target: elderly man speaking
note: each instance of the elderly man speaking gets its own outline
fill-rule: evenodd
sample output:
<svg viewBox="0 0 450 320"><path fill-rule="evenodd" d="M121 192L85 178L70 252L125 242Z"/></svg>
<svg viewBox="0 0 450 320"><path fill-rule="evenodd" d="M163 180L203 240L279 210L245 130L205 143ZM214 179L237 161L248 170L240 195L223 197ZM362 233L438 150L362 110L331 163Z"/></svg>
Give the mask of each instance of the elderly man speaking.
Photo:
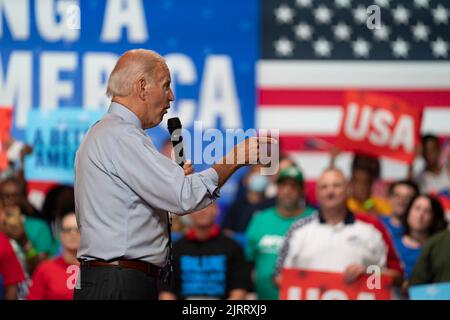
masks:
<svg viewBox="0 0 450 320"><path fill-rule="evenodd" d="M250 138L238 144L220 161L207 170L193 174L192 164L185 164L183 168L158 152L144 130L159 125L170 106L170 102L175 99L170 86L171 80L169 70L163 58L153 51L139 49L128 51L119 58L109 78L107 93L113 99L106 115L90 129L77 153L75 161L75 195L77 220L82 239L77 255L81 265L78 282L74 295L75 300L94 299L157 299L157 279L170 268L170 236L168 212L183 214L202 209L218 198L219 189L236 170L258 158L259 144L277 142L270 138Z"/></svg>

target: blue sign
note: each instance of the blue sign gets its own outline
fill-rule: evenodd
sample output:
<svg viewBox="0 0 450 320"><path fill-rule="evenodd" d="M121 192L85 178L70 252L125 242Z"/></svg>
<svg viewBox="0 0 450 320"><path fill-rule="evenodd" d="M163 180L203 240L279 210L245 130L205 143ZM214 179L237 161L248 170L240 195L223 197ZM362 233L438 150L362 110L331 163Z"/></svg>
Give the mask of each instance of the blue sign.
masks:
<svg viewBox="0 0 450 320"><path fill-rule="evenodd" d="M129 49L138 48L152 49L164 55L172 73L174 91L177 99L171 111L181 116L185 127L189 128L195 119L203 121L203 127L248 128L254 127L255 87L255 64L258 54L258 18L257 1L215 1L201 0L195 1L175 0L153 1L134 0L68 1L55 0L46 2L32 1L6 1L2 3L0 36L1 46L1 86L0 105L13 105L15 110L14 133L19 137L30 120L27 116L30 108L58 108L82 106L91 109L103 109L110 103L105 94L107 78L119 55ZM67 6L72 3L80 6L80 26L72 21L74 12Z"/></svg>
<svg viewBox="0 0 450 320"><path fill-rule="evenodd" d="M409 295L411 300L450 300L450 281L445 283L437 283L426 285L421 285L413 286L409 288Z"/></svg>
<svg viewBox="0 0 450 320"><path fill-rule="evenodd" d="M27 143L33 145L34 150L32 154L26 158L25 166L26 179L40 181L55 181L64 184L72 184L74 176L74 161L76 152L83 138L87 131L96 121L100 119L103 113L98 111L88 111L81 108L64 108L66 109L55 110L44 112L37 109L29 112L29 118L34 120L30 121L26 129L26 139Z"/></svg>

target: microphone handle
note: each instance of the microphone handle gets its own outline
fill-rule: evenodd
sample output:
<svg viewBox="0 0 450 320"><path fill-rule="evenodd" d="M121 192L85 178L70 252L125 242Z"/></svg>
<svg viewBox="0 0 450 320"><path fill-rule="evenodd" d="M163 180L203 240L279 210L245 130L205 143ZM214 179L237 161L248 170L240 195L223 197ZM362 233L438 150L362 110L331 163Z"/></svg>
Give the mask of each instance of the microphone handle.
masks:
<svg viewBox="0 0 450 320"><path fill-rule="evenodd" d="M181 135L177 135L173 134L173 138L172 141L174 152L175 158L175 162L181 166L182 168L184 165L185 161L183 145L182 140L183 142L183 138Z"/></svg>

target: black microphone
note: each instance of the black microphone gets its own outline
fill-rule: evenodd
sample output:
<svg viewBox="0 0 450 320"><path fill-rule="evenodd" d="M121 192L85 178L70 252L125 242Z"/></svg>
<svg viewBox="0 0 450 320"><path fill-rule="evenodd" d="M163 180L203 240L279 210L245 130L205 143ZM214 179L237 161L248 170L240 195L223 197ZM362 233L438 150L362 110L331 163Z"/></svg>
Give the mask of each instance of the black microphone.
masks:
<svg viewBox="0 0 450 320"><path fill-rule="evenodd" d="M181 120L177 117L173 117L175 118L169 118L167 122L168 128L173 146L175 158L175 162L178 164L182 167L183 167L185 160L183 146L183 142L182 144L183 138L181 134L182 129Z"/></svg>

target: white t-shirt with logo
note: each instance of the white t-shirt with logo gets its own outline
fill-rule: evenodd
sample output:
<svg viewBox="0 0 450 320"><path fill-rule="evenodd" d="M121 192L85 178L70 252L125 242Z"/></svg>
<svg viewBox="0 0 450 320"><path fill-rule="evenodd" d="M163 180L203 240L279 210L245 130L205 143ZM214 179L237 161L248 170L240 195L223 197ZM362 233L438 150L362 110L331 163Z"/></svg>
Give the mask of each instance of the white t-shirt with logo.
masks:
<svg viewBox="0 0 450 320"><path fill-rule="evenodd" d="M299 221L293 226L286 239L287 244L283 265L284 268L294 268L298 269L331 272L343 272L350 264L358 264L366 266L375 265L381 268L385 267L387 258L387 249L381 233L371 224L360 221L353 218L351 222L342 222L336 225L332 225L320 221L318 214L306 223Z"/></svg>

